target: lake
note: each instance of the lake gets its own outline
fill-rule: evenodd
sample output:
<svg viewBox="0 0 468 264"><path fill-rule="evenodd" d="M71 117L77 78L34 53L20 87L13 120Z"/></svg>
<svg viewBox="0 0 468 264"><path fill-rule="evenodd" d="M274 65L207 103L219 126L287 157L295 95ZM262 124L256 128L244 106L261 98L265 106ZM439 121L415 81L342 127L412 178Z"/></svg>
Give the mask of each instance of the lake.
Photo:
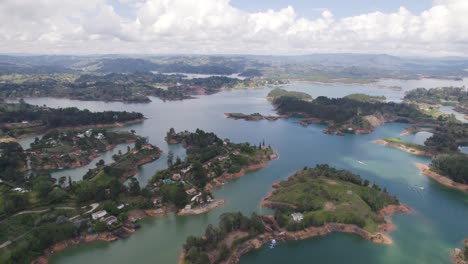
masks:
<svg viewBox="0 0 468 264"><path fill-rule="evenodd" d="M280 158L271 162L267 168L250 173L241 178L214 190L215 197L225 199L226 204L204 215L182 217L173 215L160 218L143 220L141 229L128 239L109 243L99 242L75 246L52 256L50 260L51 264L149 263L176 263L183 243L189 235L201 235L208 224L216 224L221 213L231 211L240 211L249 216L252 212L269 213L267 209L260 207L260 202L270 190L273 182L286 179L287 176L304 167L324 163L343 169L347 169L388 189L390 193L397 195L401 202L413 208L415 213L398 215L392 218L397 228L391 235L395 243L389 246L373 244L354 235L336 233L328 236L300 241L281 243L273 249L265 247L242 257L240 264L261 263L387 263L450 263L452 248L461 246L464 238L468 237L468 195L460 191L449 189L422 175L415 166L416 162L429 164L430 158L420 157L372 143L376 139L386 137L397 137L408 125L395 123L378 127L374 133L367 135L350 135L343 137L322 134L322 125L300 126L295 119L253 122L225 119L224 112L274 114L274 110L265 97L272 88L251 90L233 90L185 101L167 102L152 98L153 102L148 104L107 103L45 98L27 99L28 103L58 107L72 106L93 111L112 110L142 111L148 119L143 123L119 129L134 130L141 135L149 137L150 142L161 148L165 152L159 160L143 166L137 178L143 185L158 170L165 168L167 151L173 150L175 154L183 157L185 151L179 146L168 146L163 138L170 127L174 127L176 131L201 129L216 133L222 138L229 138L235 142L249 142L256 145L263 140L278 151ZM374 95L384 95L390 100L398 101L406 90L418 87L435 87L442 81L426 79L412 82L392 80L391 85L403 86L403 92L358 85L332 85L301 83L289 85L284 89L308 92L315 97L322 95L336 97L358 92ZM87 168L55 173L71 174L78 179ZM422 134L407 137L414 142L419 142L428 135Z"/></svg>

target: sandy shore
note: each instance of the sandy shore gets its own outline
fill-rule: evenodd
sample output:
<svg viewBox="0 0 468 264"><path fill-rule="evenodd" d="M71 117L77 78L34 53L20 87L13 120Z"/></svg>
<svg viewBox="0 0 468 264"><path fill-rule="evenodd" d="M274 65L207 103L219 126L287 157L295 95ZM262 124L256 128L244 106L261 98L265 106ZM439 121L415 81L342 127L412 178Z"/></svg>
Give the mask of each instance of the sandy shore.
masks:
<svg viewBox="0 0 468 264"><path fill-rule="evenodd" d="M439 174L431 170L430 169L427 165L419 163L416 163L416 165L420 170L423 174L433 179L443 185L449 187L458 189L464 191L468 192L468 185L460 183L455 182L449 178Z"/></svg>
<svg viewBox="0 0 468 264"><path fill-rule="evenodd" d="M372 142L376 143L389 147L395 148L414 155L427 156L431 157L436 153L427 152L429 151L420 150L415 148L409 147L403 144L393 143L395 142L389 142L383 139L377 139L379 140L375 140Z"/></svg>
<svg viewBox="0 0 468 264"><path fill-rule="evenodd" d="M197 215L206 213L214 209L223 205L224 205L225 201L223 200L214 200L208 204L202 205L204 206L197 207L190 209L183 209L179 210L178 215Z"/></svg>

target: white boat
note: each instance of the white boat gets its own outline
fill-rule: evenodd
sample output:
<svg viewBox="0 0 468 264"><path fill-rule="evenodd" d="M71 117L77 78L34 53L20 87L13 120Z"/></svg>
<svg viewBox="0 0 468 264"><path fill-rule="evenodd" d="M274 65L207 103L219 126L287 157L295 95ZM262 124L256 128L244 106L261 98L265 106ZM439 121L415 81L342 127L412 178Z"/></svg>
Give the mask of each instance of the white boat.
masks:
<svg viewBox="0 0 468 264"><path fill-rule="evenodd" d="M357 162L363 165L368 165L364 163L364 162L357 160Z"/></svg>
<svg viewBox="0 0 468 264"><path fill-rule="evenodd" d="M275 239L273 239L272 241L271 239L270 248L271 249L273 249L275 247L276 243L277 243Z"/></svg>

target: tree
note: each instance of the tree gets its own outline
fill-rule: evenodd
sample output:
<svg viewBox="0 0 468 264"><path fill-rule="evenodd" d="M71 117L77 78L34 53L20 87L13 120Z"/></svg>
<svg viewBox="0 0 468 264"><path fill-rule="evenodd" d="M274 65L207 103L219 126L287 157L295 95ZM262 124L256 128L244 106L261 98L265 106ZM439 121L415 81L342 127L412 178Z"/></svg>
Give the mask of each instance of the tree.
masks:
<svg viewBox="0 0 468 264"><path fill-rule="evenodd" d="M192 177L195 185L199 188L204 188L208 180L208 178L205 170L200 162L197 161L193 163L192 172Z"/></svg>
<svg viewBox="0 0 468 264"><path fill-rule="evenodd" d="M140 194L141 190L140 185L138 181L135 177L132 177L130 181L129 187L129 191L131 195L136 196Z"/></svg>
<svg viewBox="0 0 468 264"><path fill-rule="evenodd" d="M50 192L52 191L53 185L48 178L49 177L44 176L40 176L36 178L33 183L33 190L37 192L38 196L41 200L46 200L49 193Z"/></svg>
<svg viewBox="0 0 468 264"><path fill-rule="evenodd" d="M167 159L167 163L168 167L171 167L173 165L174 161L174 153L170 150L168 153Z"/></svg>
<svg viewBox="0 0 468 264"><path fill-rule="evenodd" d="M61 187L64 187L65 181L66 183L67 177L65 176L61 176L63 177L60 177L58 181L58 185Z"/></svg>
<svg viewBox="0 0 468 264"><path fill-rule="evenodd" d="M188 196L182 184L178 184L177 187L174 199L174 204L179 208L184 208L188 201Z"/></svg>

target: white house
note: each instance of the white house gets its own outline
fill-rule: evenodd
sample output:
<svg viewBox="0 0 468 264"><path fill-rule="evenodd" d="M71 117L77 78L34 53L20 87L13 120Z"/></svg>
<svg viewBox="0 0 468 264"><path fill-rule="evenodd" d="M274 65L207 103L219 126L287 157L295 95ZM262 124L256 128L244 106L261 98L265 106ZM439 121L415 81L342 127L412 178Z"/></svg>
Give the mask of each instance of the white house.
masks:
<svg viewBox="0 0 468 264"><path fill-rule="evenodd" d="M301 222L303 220L303 216L302 213L292 213L291 215L294 221L297 222Z"/></svg>
<svg viewBox="0 0 468 264"><path fill-rule="evenodd" d="M106 210L102 210L97 212L96 212L91 215L93 220L96 220L103 217L107 215L107 211Z"/></svg>

